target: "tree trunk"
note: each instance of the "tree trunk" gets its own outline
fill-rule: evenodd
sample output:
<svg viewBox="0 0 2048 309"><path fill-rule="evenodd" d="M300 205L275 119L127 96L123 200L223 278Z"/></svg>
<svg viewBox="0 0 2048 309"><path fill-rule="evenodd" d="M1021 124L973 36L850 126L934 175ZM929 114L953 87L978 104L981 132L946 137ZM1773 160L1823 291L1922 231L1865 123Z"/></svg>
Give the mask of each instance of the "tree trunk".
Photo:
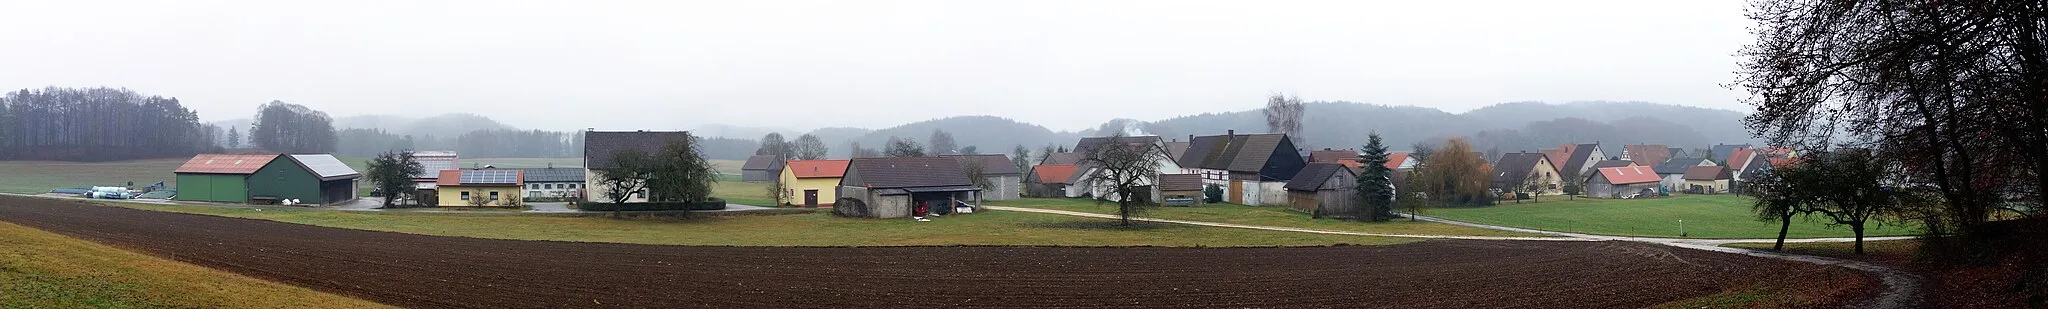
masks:
<svg viewBox="0 0 2048 309"><path fill-rule="evenodd" d="M1793 216L1789 211L1781 216L1781 228L1773 248L1774 251L1783 251L1784 244L1789 230L1790 220Z"/></svg>
<svg viewBox="0 0 2048 309"><path fill-rule="evenodd" d="M1129 203L1129 199L1127 196L1119 199L1119 207L1121 226L1131 226L1131 215Z"/></svg>
<svg viewBox="0 0 2048 309"><path fill-rule="evenodd" d="M1850 225L1855 235L1854 250L1855 254L1860 255L1864 255L1865 253L1863 237L1864 239L1864 223L1859 222Z"/></svg>

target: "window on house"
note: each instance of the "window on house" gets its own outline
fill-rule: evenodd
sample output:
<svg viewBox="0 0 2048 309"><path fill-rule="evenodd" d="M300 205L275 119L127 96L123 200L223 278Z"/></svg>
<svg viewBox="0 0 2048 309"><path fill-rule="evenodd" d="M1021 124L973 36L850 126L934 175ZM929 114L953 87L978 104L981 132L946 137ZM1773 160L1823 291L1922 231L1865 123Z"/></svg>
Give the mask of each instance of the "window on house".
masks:
<svg viewBox="0 0 2048 309"><path fill-rule="evenodd" d="M471 199L471 193L466 191L462 192L460 192L460 197L461 199L466 201Z"/></svg>
<svg viewBox="0 0 2048 309"><path fill-rule="evenodd" d="M489 192L489 200L494 201L498 201L500 198L500 192L492 191L494 192Z"/></svg>

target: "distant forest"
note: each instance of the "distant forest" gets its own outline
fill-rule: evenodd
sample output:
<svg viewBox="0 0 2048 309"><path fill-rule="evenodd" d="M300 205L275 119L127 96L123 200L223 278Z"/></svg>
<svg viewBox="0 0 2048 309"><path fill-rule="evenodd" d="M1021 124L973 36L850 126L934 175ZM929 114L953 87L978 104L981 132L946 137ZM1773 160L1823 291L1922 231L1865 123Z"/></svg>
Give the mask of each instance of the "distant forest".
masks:
<svg viewBox="0 0 2048 309"><path fill-rule="evenodd" d="M200 123L196 112L186 108L175 98L141 94L127 89L103 88L51 88L36 90L21 90L0 96L0 160L21 160L106 161L187 156L201 152L216 151L220 148L213 143L222 133L219 127Z"/></svg>

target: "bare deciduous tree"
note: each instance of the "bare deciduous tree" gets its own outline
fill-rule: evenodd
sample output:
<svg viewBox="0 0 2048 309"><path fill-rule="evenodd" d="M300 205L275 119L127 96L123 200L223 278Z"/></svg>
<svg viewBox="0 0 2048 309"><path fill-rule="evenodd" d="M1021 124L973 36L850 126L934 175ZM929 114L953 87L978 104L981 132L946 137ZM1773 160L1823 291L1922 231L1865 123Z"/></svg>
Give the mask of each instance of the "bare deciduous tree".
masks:
<svg viewBox="0 0 2048 309"><path fill-rule="evenodd" d="M821 139L811 134L805 134L800 136L791 144L795 159L804 160L819 160L826 159L828 154L829 150Z"/></svg>
<svg viewBox="0 0 2048 309"><path fill-rule="evenodd" d="M1164 152L1153 143L1139 143L1125 144L1109 143L1093 149L1082 158L1082 165L1092 167L1083 181L1093 188L1102 188L1108 191L1104 196L1098 196L1098 201L1112 200L1117 203L1122 225L1130 226L1130 219L1143 205L1133 197L1148 196L1151 192L1145 189L1156 182L1159 171L1158 161L1165 159ZM1114 134L1108 139L1112 141L1124 140L1123 134Z"/></svg>
<svg viewBox="0 0 2048 309"><path fill-rule="evenodd" d="M1274 133L1286 133L1298 146L1307 144L1301 135L1301 131L1305 114L1305 104L1298 98L1279 93L1274 93L1268 97L1268 101L1263 112L1270 131Z"/></svg>

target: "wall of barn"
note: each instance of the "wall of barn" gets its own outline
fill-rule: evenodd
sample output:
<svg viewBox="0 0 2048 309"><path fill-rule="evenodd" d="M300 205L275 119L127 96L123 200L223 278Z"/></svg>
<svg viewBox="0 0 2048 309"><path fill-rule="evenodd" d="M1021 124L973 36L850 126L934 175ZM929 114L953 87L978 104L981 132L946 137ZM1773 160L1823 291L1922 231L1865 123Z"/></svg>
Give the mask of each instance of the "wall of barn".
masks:
<svg viewBox="0 0 2048 309"><path fill-rule="evenodd" d="M988 176L984 178L993 186L984 190L983 198L987 200L1012 200L1021 198L1022 192L1021 175L1005 175L1003 176Z"/></svg>
<svg viewBox="0 0 2048 309"><path fill-rule="evenodd" d="M741 176L743 182L767 182L775 180L779 175L776 171L766 170L743 170Z"/></svg>

